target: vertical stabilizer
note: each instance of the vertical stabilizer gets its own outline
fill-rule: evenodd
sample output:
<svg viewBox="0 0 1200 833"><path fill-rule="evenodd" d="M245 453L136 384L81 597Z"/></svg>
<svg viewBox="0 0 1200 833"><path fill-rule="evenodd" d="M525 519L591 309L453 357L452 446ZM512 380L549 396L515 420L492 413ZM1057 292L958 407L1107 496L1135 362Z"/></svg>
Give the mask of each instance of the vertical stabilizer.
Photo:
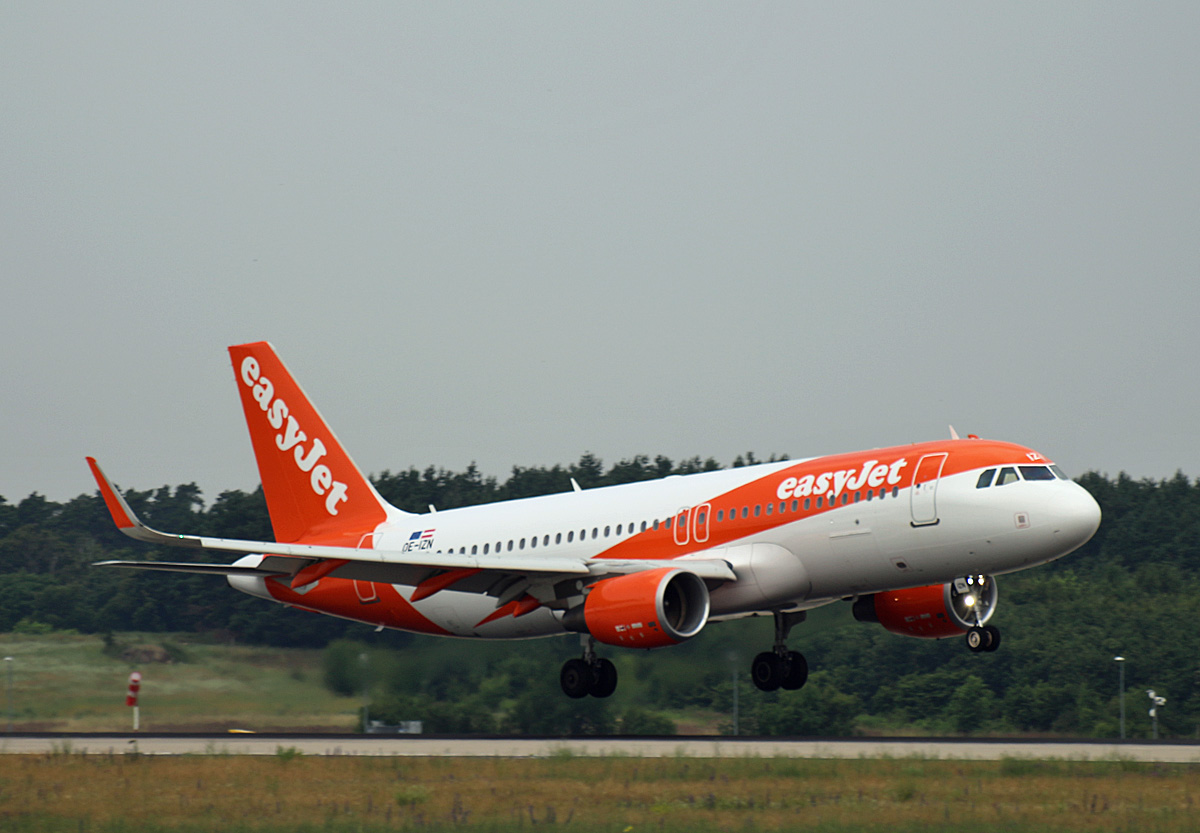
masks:
<svg viewBox="0 0 1200 833"><path fill-rule="evenodd" d="M370 546L370 533L392 513L400 513L385 502L363 475L267 341L229 347L237 384L248 426L276 539L280 542L326 543L353 546Z"/></svg>

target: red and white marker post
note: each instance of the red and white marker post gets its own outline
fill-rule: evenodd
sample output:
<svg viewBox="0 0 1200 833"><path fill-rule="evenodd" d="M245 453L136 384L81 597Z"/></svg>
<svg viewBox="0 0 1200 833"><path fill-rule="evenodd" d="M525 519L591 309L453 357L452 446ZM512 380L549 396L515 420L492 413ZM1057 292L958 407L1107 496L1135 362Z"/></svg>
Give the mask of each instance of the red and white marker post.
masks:
<svg viewBox="0 0 1200 833"><path fill-rule="evenodd" d="M126 705L133 708L133 732L139 731L139 718L138 695L140 688L142 676L139 672L135 671L130 674L128 684L128 690L126 700Z"/></svg>

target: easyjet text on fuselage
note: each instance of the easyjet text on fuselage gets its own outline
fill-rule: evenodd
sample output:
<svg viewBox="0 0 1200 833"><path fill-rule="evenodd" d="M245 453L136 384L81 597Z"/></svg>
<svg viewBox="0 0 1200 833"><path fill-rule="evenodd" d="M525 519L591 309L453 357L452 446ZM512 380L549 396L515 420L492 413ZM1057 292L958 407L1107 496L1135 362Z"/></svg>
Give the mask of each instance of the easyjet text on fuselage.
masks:
<svg viewBox="0 0 1200 833"><path fill-rule="evenodd" d="M818 495L836 497L844 491L856 491L863 488L877 488L883 485L895 486L901 482L901 470L909 463L905 457L888 463L873 459L865 461L860 468L833 470L784 479L778 486L777 495L780 500Z"/></svg>

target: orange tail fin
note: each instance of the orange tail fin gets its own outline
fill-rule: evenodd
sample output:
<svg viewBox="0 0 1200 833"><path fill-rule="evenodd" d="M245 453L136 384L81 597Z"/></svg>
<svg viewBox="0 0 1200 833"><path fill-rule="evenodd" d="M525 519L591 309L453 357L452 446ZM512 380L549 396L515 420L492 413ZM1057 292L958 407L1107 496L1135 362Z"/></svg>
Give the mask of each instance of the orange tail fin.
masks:
<svg viewBox="0 0 1200 833"><path fill-rule="evenodd" d="M363 475L267 341L229 347L236 378L276 539L280 542L326 543L359 546L365 536L398 510L386 503ZM361 546L370 547L369 536Z"/></svg>

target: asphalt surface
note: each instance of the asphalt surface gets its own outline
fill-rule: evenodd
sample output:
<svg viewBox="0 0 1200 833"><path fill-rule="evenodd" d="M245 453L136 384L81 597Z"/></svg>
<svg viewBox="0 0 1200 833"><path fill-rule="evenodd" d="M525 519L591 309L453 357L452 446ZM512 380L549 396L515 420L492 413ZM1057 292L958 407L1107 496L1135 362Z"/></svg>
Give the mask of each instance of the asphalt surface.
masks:
<svg viewBox="0 0 1200 833"><path fill-rule="evenodd" d="M680 756L703 758L730 757L803 757L807 758L910 757L958 760L999 760L1005 758L1080 760L1124 760L1171 763L1200 763L1200 743L1093 741L1052 741L1012 739L891 738L881 739L804 739L705 737L618 738L547 738L507 737L485 738L370 735L221 734L14 734L0 735L0 754L128 754L180 755L229 754L270 755L291 747L306 755L437 756L448 757L551 757L557 755L651 757Z"/></svg>

